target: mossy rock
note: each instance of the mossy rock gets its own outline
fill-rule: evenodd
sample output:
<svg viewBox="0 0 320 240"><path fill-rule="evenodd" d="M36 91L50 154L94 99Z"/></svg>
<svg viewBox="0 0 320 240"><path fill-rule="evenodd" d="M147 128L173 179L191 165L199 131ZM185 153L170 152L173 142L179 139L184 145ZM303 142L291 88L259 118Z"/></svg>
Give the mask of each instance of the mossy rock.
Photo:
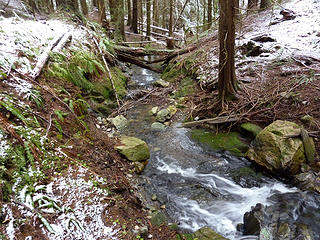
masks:
<svg viewBox="0 0 320 240"><path fill-rule="evenodd" d="M238 156L242 156L246 152L248 148L248 144L245 143L240 140L240 134L236 132L224 133L215 134L204 130L198 129L196 129L191 132L191 137L195 140L210 146L212 149L217 150L227 151L234 155Z"/></svg>
<svg viewBox="0 0 320 240"><path fill-rule="evenodd" d="M248 136L248 137L253 139L254 138L262 131L262 128L257 125L253 124L248 122L249 123L244 123L240 125L241 132L246 136Z"/></svg>
<svg viewBox="0 0 320 240"><path fill-rule="evenodd" d="M202 240L229 240L225 238L211 229L212 228L206 227L202 227L202 228L196 231L193 235L193 239Z"/></svg>
<svg viewBox="0 0 320 240"><path fill-rule="evenodd" d="M167 109L164 109L160 110L157 114L156 119L157 121L162 123L171 118L171 112Z"/></svg>
<svg viewBox="0 0 320 240"><path fill-rule="evenodd" d="M151 224L154 226L159 226L165 224L167 224L167 218L165 214L161 211L158 210L154 212L151 215L152 219L151 217Z"/></svg>
<svg viewBox="0 0 320 240"><path fill-rule="evenodd" d="M292 175L296 174L300 171L300 167L302 163L306 163L306 159L304 149L303 141L298 137L287 137L287 136L299 134L301 132L301 128L296 124L292 122L286 121L277 120L268 126L259 133L253 142L252 145L246 154L248 158L271 171L275 171L279 173L288 173Z"/></svg>
<svg viewBox="0 0 320 240"><path fill-rule="evenodd" d="M120 139L120 143L123 144L119 146L115 146L115 149L121 153L123 155L129 160L133 162L143 162L149 159L150 157L150 151L148 145L144 141L134 137L122 136Z"/></svg>
<svg viewBox="0 0 320 240"><path fill-rule="evenodd" d="M111 118L109 119L112 124L116 127L116 129L120 130L124 128L128 125L128 121L123 115L119 115L114 118Z"/></svg>

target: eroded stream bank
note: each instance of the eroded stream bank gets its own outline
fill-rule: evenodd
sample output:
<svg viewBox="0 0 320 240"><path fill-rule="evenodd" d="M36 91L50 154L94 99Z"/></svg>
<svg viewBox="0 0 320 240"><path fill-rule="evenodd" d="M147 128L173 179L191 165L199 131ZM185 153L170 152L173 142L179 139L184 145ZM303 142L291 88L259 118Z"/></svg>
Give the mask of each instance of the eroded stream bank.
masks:
<svg viewBox="0 0 320 240"><path fill-rule="evenodd" d="M319 207L320 197L315 193L303 192L296 188L288 186L281 182L256 171L247 159L213 151L207 146L199 143L192 139L192 130L181 127L179 121L161 131L155 131L151 129L151 124L155 121L155 117L150 114L151 109L156 105L140 105L128 111L126 116L129 120L129 125L121 134L141 138L147 142L151 151L151 156L147 165L140 178L140 187L144 188L148 209L157 215L159 211L163 211L167 214L169 222L177 224L180 230L184 232L193 232L207 225L220 234L230 239L249 239L243 236L241 231L248 235L254 235L250 239L257 239L260 232L260 239L272 239L270 238L263 238L262 234L280 239L319 239L320 235L319 225L320 221ZM145 74L139 76L139 85L145 85L150 86L150 82L155 81L158 76L151 73L147 70L143 70ZM244 214L254 209L254 211L246 214L246 222L243 226ZM256 217L255 214L266 215L262 217ZM134 66L134 72L138 71Z"/></svg>

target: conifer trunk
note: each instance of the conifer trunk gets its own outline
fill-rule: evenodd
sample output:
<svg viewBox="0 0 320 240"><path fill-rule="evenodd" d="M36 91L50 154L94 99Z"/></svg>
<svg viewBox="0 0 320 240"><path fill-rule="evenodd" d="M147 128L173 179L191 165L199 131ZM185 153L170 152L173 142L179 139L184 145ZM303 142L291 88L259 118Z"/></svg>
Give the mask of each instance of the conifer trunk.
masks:
<svg viewBox="0 0 320 240"><path fill-rule="evenodd" d="M220 8L219 33L220 54L219 55L219 73L218 84L219 94L222 101L235 98L238 87L235 72L235 9L235 0L219 0Z"/></svg>
<svg viewBox="0 0 320 240"><path fill-rule="evenodd" d="M133 32L137 34L138 32L138 0L133 0L132 5L132 28Z"/></svg>
<svg viewBox="0 0 320 240"><path fill-rule="evenodd" d="M151 29L151 0L146 0L147 16L147 36L150 41Z"/></svg>
<svg viewBox="0 0 320 240"><path fill-rule="evenodd" d="M127 26L131 26L132 22L132 13L131 4L131 0L127 0L127 7L128 15Z"/></svg>

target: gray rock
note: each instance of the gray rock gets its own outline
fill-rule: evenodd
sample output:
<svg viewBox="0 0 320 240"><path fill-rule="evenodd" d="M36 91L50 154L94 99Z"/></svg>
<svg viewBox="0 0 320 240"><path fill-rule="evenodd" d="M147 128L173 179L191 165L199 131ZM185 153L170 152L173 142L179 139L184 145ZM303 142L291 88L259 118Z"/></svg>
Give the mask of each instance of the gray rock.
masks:
<svg viewBox="0 0 320 240"><path fill-rule="evenodd" d="M109 119L110 122L119 130L123 129L124 128L128 125L128 121L123 115L119 115L114 118Z"/></svg>
<svg viewBox="0 0 320 240"><path fill-rule="evenodd" d="M163 124L159 122L155 122L151 125L151 129L154 131L162 131L166 129L168 127Z"/></svg>
<svg viewBox="0 0 320 240"><path fill-rule="evenodd" d="M170 84L168 84L170 83L161 79L160 79L154 82L154 86L166 88L169 87Z"/></svg>

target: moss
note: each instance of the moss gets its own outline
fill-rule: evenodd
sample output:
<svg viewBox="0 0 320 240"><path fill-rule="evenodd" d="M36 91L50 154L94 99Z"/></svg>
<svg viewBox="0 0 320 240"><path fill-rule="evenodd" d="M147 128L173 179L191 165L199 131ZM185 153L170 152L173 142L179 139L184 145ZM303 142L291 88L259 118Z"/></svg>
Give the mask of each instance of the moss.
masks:
<svg viewBox="0 0 320 240"><path fill-rule="evenodd" d="M240 125L241 131L247 136L251 138L253 138L257 136L262 130L262 128L254 124L247 122L249 123L244 123Z"/></svg>
<svg viewBox="0 0 320 240"><path fill-rule="evenodd" d="M179 64L174 64L176 65L170 64L165 68L165 69L161 77L164 80L170 82L174 82L179 76L183 76L186 75L186 72L184 68L181 68Z"/></svg>
<svg viewBox="0 0 320 240"><path fill-rule="evenodd" d="M126 87L127 85L127 78L121 70L122 69L115 67L110 68L111 72L115 87L117 93L119 97L119 98L123 98L127 93ZM108 89L112 90L113 93L113 90L110 79L109 81L108 79Z"/></svg>
<svg viewBox="0 0 320 240"><path fill-rule="evenodd" d="M197 129L192 131L191 136L194 139L211 147L212 149L217 150L229 151L232 154L238 156L243 156L243 153L247 151L248 147L248 145L244 143L239 139L240 135L240 134L236 132L224 133L215 134L204 130Z"/></svg>
<svg viewBox="0 0 320 240"><path fill-rule="evenodd" d="M193 240L194 239L192 234L188 233L183 233L185 234L177 234L176 237L177 240Z"/></svg>
<svg viewBox="0 0 320 240"><path fill-rule="evenodd" d="M177 91L173 94L173 98L178 99L182 97L185 97L190 95L194 93L197 88L197 84L196 83L193 79L189 77L186 77L182 79L179 87Z"/></svg>

